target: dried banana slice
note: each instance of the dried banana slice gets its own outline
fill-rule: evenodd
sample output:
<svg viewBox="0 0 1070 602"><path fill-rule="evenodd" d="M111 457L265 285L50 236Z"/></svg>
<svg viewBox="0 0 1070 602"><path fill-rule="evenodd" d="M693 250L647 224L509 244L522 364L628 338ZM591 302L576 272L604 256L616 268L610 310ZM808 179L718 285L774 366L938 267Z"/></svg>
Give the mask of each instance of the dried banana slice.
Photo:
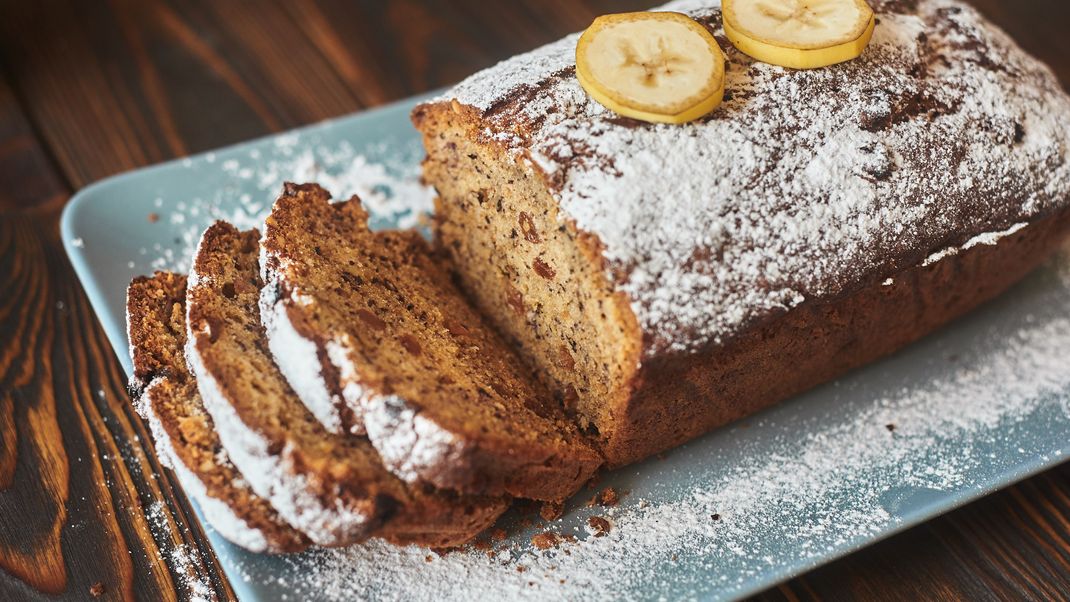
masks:
<svg viewBox="0 0 1070 602"><path fill-rule="evenodd" d="M583 33L577 45L576 62L578 80L591 97L614 112L643 121L665 123L685 123L709 113L721 103L724 91L724 56L715 39L707 28L685 15L671 12L636 12L601 16Z"/></svg>
<svg viewBox="0 0 1070 602"><path fill-rule="evenodd" d="M726 35L739 50L760 61L797 69L817 68L850 60L860 55L870 40L875 24L874 13L864 0L722 0L723 23Z"/></svg>

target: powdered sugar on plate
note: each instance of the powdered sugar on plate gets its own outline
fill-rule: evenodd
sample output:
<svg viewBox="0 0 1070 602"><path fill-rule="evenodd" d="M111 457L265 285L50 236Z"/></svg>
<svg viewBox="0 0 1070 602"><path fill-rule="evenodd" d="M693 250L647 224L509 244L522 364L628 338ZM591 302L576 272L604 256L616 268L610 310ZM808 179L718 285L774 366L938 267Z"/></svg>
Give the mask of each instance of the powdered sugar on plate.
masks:
<svg viewBox="0 0 1070 602"><path fill-rule="evenodd" d="M279 560L276 570L296 598L346 599L467 600L492 595L513 599L567 599L732 597L784 577L789 567L810 566L919 519L927 505L949 497L977 496L988 491L993 474L1016 471L1070 452L1045 446L1046 429L1054 429L1055 439L1070 442L1070 246L1056 259L1007 297L890 360L733 427L687 445L664 460L655 460L611 474L603 482L631 492L616 508L584 508L584 499L573 500L564 518L535 528L524 528L516 516L502 522L513 534L490 550L474 547L439 556L417 547L397 548L379 541L339 550L319 550ZM532 535L547 529L577 538L544 551L529 543ZM595 538L585 526L593 515L610 518L613 527L603 536Z"/></svg>
<svg viewBox="0 0 1070 602"><path fill-rule="evenodd" d="M295 133L276 137L268 149L255 147L243 156L227 158L218 165L230 181L212 196L177 201L169 205L170 211L160 216L180 231L176 246L158 242L152 250L158 255L151 263L152 269L186 271L202 231L215 220L225 220L242 229L260 228L284 182L317 182L329 191L335 199L344 200L355 194L374 217L372 227L387 225L404 229L425 226L433 205L434 191L420 182L418 161L379 149L359 153L348 141L329 146L319 145ZM191 160L185 167L193 170L199 163ZM386 157L382 162L369 159L368 155Z"/></svg>

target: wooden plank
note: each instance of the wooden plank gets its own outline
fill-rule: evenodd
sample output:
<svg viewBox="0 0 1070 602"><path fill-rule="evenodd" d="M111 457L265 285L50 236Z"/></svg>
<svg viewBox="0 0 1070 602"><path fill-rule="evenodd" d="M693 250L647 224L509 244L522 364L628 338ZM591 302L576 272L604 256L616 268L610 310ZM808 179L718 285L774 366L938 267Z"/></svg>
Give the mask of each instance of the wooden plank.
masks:
<svg viewBox="0 0 1070 602"><path fill-rule="evenodd" d="M448 10L434 3L406 0L399 2L239 2L140 0L114 0L110 3L45 0L11 5L0 20L0 52L47 148L51 149L62 172L75 189L106 176L187 153L205 150L340 115L450 83L511 54L557 38L563 33L584 28L598 13L642 6L636 1L484 3L467 0Z"/></svg>
<svg viewBox="0 0 1070 602"><path fill-rule="evenodd" d="M19 108L18 103L10 86L0 77L0 174L34 174L34 177L20 177L18 187L5 180L6 186L0 188L0 210L10 210L46 205L54 209L61 206L67 200L67 193L52 167L47 156L42 153L37 137ZM10 238L0 245L0 257L5 257L13 248L15 241Z"/></svg>
<svg viewBox="0 0 1070 602"><path fill-rule="evenodd" d="M0 191L0 317L0 599L88 598L93 587L103 588L111 599L177 599L200 589L209 596L227 597L232 595L187 504L153 457L145 428L132 411L117 362L62 251L58 234L58 212L70 193L53 170L6 84L0 82L0 178L6 184Z"/></svg>

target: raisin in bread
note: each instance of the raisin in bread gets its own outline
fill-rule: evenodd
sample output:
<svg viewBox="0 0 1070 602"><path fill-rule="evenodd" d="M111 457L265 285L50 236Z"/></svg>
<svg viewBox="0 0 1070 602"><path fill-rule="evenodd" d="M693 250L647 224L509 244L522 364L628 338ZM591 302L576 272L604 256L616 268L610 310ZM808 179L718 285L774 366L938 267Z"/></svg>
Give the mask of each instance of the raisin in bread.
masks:
<svg viewBox="0 0 1070 602"><path fill-rule="evenodd" d="M405 480L461 491L559 501L576 491L601 464L601 459L520 360L461 295L450 280L449 270L434 258L426 242L415 232L370 232L365 211L357 198L332 205L329 193L317 185L286 185L266 223L260 258L265 285L260 306L276 361L310 406L318 405L336 430L344 421L337 410L348 411L349 420L358 420L388 467Z"/></svg>
<svg viewBox="0 0 1070 602"><path fill-rule="evenodd" d="M458 269L463 287L598 438L610 465L621 465L667 448L894 351L1002 291L1049 255L1067 231L1070 200L1070 102L1054 76L972 8L955 0L870 0L878 20L871 44L857 60L820 69L796 71L754 61L736 50L724 37L718 2L689 1L664 7L685 12L713 31L727 57L725 101L717 111L688 125L654 125L620 117L589 98L577 81L574 66L576 35L480 72L412 114L426 145L425 180L438 190L436 240Z"/></svg>
<svg viewBox="0 0 1070 602"><path fill-rule="evenodd" d="M463 496L422 486L409 486L386 470L374 448L365 438L329 433L299 401L272 360L259 316L258 231L240 232L229 224L218 222L205 231L193 262L187 294L187 355L202 396L225 448L257 494L267 499L283 517L319 545L343 545L376 535L401 543L419 543L437 547L457 545L468 540L493 522L508 504L503 498Z"/></svg>
<svg viewBox="0 0 1070 602"><path fill-rule="evenodd" d="M127 325L133 368L130 387L138 412L149 425L160 463L173 469L185 491L196 500L210 523L225 538L254 552L294 552L307 546L307 539L281 519L270 504L255 494L229 459L217 436L211 419L206 412L183 355L185 340L185 276L159 271L154 276L134 278L127 291Z"/></svg>

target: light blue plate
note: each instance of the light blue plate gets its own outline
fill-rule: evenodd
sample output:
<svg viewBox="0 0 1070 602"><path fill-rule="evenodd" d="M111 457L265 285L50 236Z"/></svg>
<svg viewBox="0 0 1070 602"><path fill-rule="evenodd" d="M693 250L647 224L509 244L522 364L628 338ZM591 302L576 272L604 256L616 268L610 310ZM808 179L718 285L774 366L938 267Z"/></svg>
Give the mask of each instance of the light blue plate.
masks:
<svg viewBox="0 0 1070 602"><path fill-rule="evenodd" d="M601 484L627 493L616 508L586 507L592 490L577 495L560 521L525 527L526 519L515 512L501 522L510 534L492 558L480 549L437 557L415 549L394 550L378 543L341 551L314 551L282 558L248 554L206 529L226 573L242 599L463 599L472 597L563 598L723 599L754 593L1062 462L1070 448L1070 252L1065 252L1002 298L895 356L656 459L606 475ZM423 152L407 116L415 100L110 178L80 191L63 212L62 233L67 251L118 356L129 371L124 323L124 293L129 279L159 267L182 266L199 229L220 215L251 225L269 205L280 181L309 175L334 183L360 156L382 166L382 181L372 193L385 199L374 222L381 227L416 220L391 202L390 178L412 178ZM548 529L577 538L545 552L530 545L532 534ZM614 526L606 537L595 537L584 528L592 514L608 517Z"/></svg>

